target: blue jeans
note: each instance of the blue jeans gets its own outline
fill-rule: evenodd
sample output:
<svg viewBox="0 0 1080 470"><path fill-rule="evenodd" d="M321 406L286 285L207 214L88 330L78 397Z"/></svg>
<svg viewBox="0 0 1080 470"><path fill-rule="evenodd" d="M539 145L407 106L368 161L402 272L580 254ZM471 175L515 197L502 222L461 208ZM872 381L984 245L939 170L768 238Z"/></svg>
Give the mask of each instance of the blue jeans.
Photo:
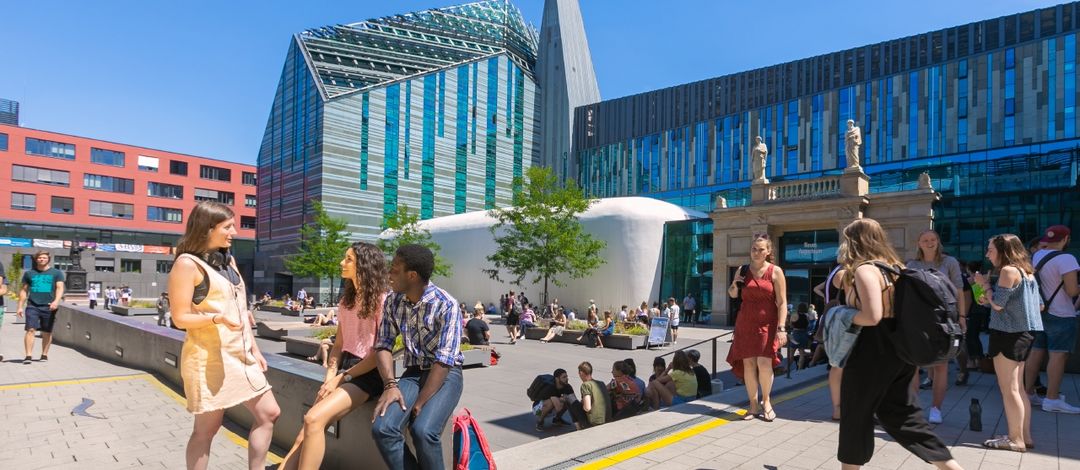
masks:
<svg viewBox="0 0 1080 470"><path fill-rule="evenodd" d="M441 435L457 405L463 389L463 381L461 367L455 367L450 369L445 381L435 394L424 406L419 416L411 418L411 410L428 375L427 370L421 373L409 370L399 379L398 387L404 399L406 411L402 411L396 403L389 406L384 415L376 418L372 428L373 438L388 468L393 469L412 469L439 470L444 468ZM408 422L417 456L413 455L405 445L403 429Z"/></svg>

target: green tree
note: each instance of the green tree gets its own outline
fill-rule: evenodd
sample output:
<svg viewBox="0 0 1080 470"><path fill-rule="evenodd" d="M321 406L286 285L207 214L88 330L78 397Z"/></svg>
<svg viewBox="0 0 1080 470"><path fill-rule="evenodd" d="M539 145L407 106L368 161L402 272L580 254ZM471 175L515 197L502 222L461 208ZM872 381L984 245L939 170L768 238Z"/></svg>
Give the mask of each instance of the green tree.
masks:
<svg viewBox="0 0 1080 470"><path fill-rule="evenodd" d="M16 251L12 256L11 261L7 266L5 277L5 281L9 283L8 296L16 297L21 288L23 255L20 251Z"/></svg>
<svg viewBox="0 0 1080 470"><path fill-rule="evenodd" d="M420 244L431 250L435 256L435 263L434 276L449 277L452 273L452 265L440 255L441 246L432 240L429 231L419 226L419 217L415 212L410 212L408 206L402 204L394 214L385 218L383 224L383 229L394 231L394 237L385 239L381 238L377 240L377 245L388 257L392 257L399 246L407 244Z"/></svg>
<svg viewBox="0 0 1080 470"><path fill-rule="evenodd" d="M315 200L310 204L315 215L312 223L305 223L301 228L301 244L297 253L285 260L285 267L295 275L301 277L310 277L320 280L329 278L331 291L331 300L335 297L334 286L334 279L340 275L340 261L345 251L350 245L345 231L348 224L342 219L332 217L328 215L321 201Z"/></svg>
<svg viewBox="0 0 1080 470"><path fill-rule="evenodd" d="M497 245L496 252L486 258L495 266L483 271L496 281L502 281L500 275L505 272L513 284L521 286L524 279L531 274L530 282L535 284L543 279L544 289L541 302L548 303L549 282L563 287L563 274L577 280L590 274L605 261L599 254L606 244L583 231L578 215L586 211L596 201L586 197L574 181L559 185L553 173L548 169L534 166L528 169L524 183L519 179L514 182L524 189L514 195L512 207L494 209L489 213L499 222L490 229Z"/></svg>

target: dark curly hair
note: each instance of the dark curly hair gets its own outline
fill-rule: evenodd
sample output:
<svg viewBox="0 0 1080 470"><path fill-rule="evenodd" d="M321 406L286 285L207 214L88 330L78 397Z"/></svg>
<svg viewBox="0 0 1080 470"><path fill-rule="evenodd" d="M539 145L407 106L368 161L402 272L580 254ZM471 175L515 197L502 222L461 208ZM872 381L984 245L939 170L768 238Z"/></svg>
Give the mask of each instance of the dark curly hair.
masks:
<svg viewBox="0 0 1080 470"><path fill-rule="evenodd" d="M358 317L367 318L382 307L378 304L380 296L388 290L388 272L386 258L383 252L373 244L364 242L358 242L349 247L356 259L355 266L355 279L346 280L340 301L340 305L348 310L358 307Z"/></svg>

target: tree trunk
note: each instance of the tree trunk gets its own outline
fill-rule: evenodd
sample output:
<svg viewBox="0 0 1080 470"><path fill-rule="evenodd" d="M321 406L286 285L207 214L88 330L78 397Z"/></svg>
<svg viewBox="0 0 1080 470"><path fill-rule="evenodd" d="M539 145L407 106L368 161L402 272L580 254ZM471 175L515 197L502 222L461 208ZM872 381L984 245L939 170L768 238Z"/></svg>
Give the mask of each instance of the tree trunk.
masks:
<svg viewBox="0 0 1080 470"><path fill-rule="evenodd" d="M550 303L548 299L548 277L546 274L544 277L544 289L542 299L543 305L549 305Z"/></svg>

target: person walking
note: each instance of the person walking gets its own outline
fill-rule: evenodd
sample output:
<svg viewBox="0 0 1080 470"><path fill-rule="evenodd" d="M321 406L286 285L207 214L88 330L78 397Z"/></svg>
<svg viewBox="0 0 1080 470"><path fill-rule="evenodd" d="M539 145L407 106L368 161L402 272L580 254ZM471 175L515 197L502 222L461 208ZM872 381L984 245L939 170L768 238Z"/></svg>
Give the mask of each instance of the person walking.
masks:
<svg viewBox="0 0 1080 470"><path fill-rule="evenodd" d="M392 262L389 276L393 294L387 296L375 346L378 369L383 381L383 393L374 410L372 435L386 466L392 469L411 469L442 470L444 466L441 435L460 398L463 387L462 371L463 357L460 351L462 324L457 302L449 293L430 282L434 266L434 255L428 248L414 243L398 247ZM395 379L392 350L398 334L403 341L405 370L400 379ZM406 446L402 430L406 423L411 434L415 455Z"/></svg>
<svg viewBox="0 0 1080 470"><path fill-rule="evenodd" d="M4 298L8 292L8 281L6 277L6 271L2 262L0 262L0 328L2 328L5 311ZM0 353L0 362L2 362L4 357Z"/></svg>
<svg viewBox="0 0 1080 470"><path fill-rule="evenodd" d="M776 351L788 341L785 327L787 315L786 280L782 269L772 263L773 248L768 235L762 234L754 237L751 247L751 260L744 275L739 269L727 291L731 298L742 298L739 314L737 315L733 342L727 357L735 375L744 382L749 400L749 410L744 419L760 418L770 423L777 417L770 401L775 368L780 362ZM759 387L761 395L761 401L759 406Z"/></svg>
<svg viewBox="0 0 1080 470"><path fill-rule="evenodd" d="M96 309L98 302L99 293L99 289L97 285L91 285L87 292L89 304L89 308L92 310Z"/></svg>
<svg viewBox="0 0 1080 470"><path fill-rule="evenodd" d="M961 469L942 440L932 432L917 403L917 396L910 392L911 381L915 374L915 367L899 359L886 331L895 330L892 280L886 277L873 263L877 261L894 266L903 266L885 232L876 220L864 218L854 221L844 228L838 253L838 261L843 267L844 276L842 282L847 307L835 308L830 315L853 315L852 324L860 327L860 332L848 356L841 381L840 420L837 456L844 470L858 469L872 458L874 447L874 417L878 419L882 428L902 446L923 460L943 469Z"/></svg>
<svg viewBox="0 0 1080 470"><path fill-rule="evenodd" d="M1080 413L1080 408L1068 403L1060 392L1066 363L1074 351L1077 340L1077 308L1073 300L1080 295L1080 285L1078 281L1080 266L1074 256L1065 252L1071 240L1071 233L1068 227L1057 225L1048 227L1040 241L1040 248L1032 257L1045 309L1042 315L1044 331L1035 333L1035 341L1025 369L1027 392L1030 396L1033 405L1041 406L1043 411L1070 414ZM1038 378L1041 367L1049 355L1046 367L1047 387L1045 399L1035 394L1035 383Z"/></svg>
<svg viewBox="0 0 1080 470"><path fill-rule="evenodd" d="M324 457L326 442L326 428L330 423L338 421L369 400L382 395L383 384L376 365L374 343L383 314L383 304L388 292L387 268L383 252L377 246L364 242L357 242L347 249L341 262L341 277L346 281L339 304L338 331L329 355L326 374L313 405L304 416L302 429L279 468L284 469L319 469Z"/></svg>
<svg viewBox="0 0 1080 470"><path fill-rule="evenodd" d="M1033 331L1042 331L1043 325L1039 313L1041 301L1033 268L1028 258L1028 254L1019 238L1011 234L992 237L987 248L987 257L999 274L998 282L993 287L985 275L976 274L975 281L985 290L977 302L991 308L989 354L992 359L1006 415L1008 434L984 441L984 447L1022 452L1034 447L1031 431L1031 404L1023 389L1024 366L1034 340Z"/></svg>
<svg viewBox="0 0 1080 470"><path fill-rule="evenodd" d="M958 261L953 256L944 255L939 236L934 230L926 230L919 235L918 242L917 255L915 259L908 260L906 264L909 268L920 269L933 269L946 275L954 289L954 296L958 299L957 308L962 315L966 311L962 294L963 283L961 269ZM932 405L929 411L928 422L932 424L941 424L943 419L941 411L948 387L948 361L927 367L927 372L932 382ZM913 381L913 388L918 388L918 373ZM963 315L959 319L963 330L966 320Z"/></svg>
<svg viewBox="0 0 1080 470"><path fill-rule="evenodd" d="M281 411L265 375L267 364L252 334L253 317L247 305L246 287L229 252L236 230L235 214L226 205L217 202L205 201L197 203L189 215L185 233L177 243L175 260L169 276L168 289L173 324L187 331L181 354L180 369L188 411L196 416L185 454L187 469L208 469L212 441L222 424L225 409L241 404L254 416L248 436L248 465L251 470L264 469L275 422Z"/></svg>
<svg viewBox="0 0 1080 470"><path fill-rule="evenodd" d="M51 266L51 254L46 251L39 251L34 256L34 267L23 274L17 309L17 317L22 318L25 313L24 356L23 364L31 364L32 352L37 330L42 332L42 347L39 362L48 362L48 354L52 341L52 332L58 307L64 293L64 273Z"/></svg>

